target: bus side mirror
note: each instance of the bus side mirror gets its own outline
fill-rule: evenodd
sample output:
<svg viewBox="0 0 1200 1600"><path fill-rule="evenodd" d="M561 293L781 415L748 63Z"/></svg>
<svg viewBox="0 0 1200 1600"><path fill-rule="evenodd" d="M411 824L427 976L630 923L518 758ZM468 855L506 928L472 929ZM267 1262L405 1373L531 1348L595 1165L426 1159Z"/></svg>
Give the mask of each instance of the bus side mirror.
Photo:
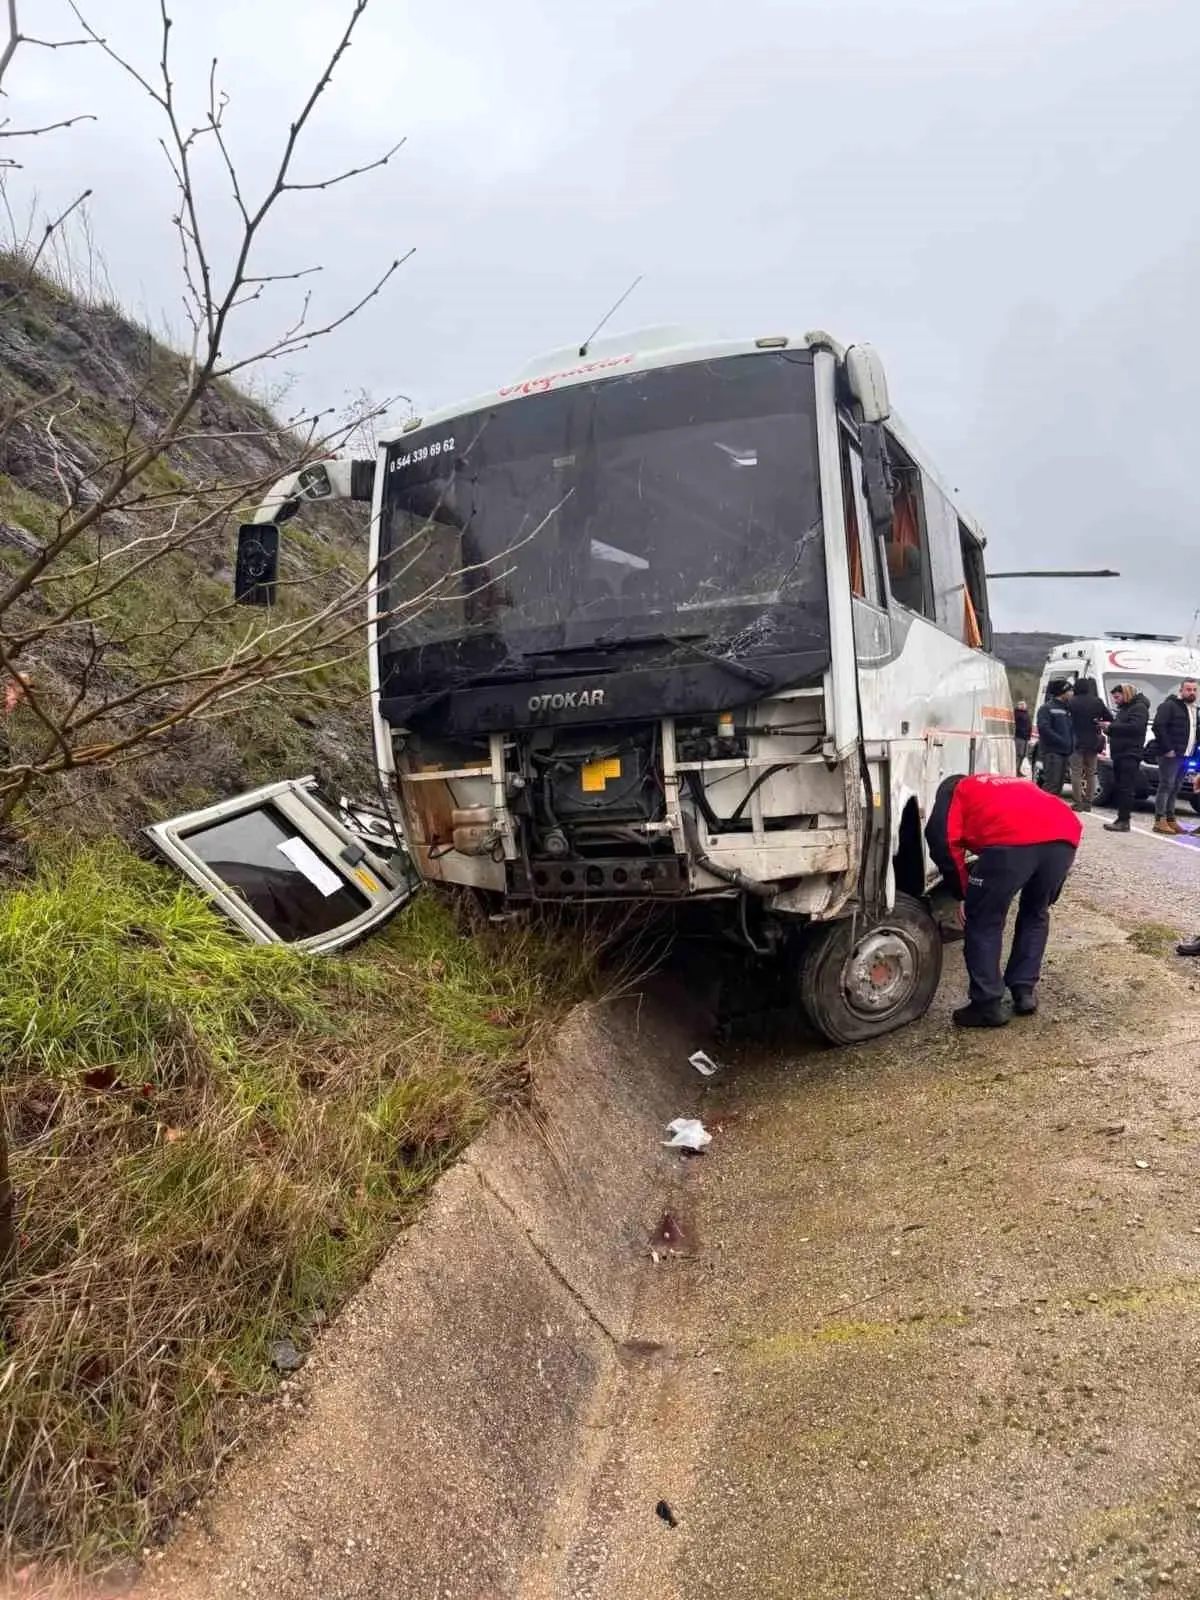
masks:
<svg viewBox="0 0 1200 1600"><path fill-rule="evenodd" d="M235 603L243 605L270 606L275 600L279 563L279 529L274 523L240 525L238 532L238 545L235 572Z"/></svg>
<svg viewBox="0 0 1200 1600"><path fill-rule="evenodd" d="M879 424L890 416L890 402L885 370L881 359L875 349L868 344L854 344L847 349L844 360L846 377L851 394L858 403L863 421L869 424Z"/></svg>
<svg viewBox="0 0 1200 1600"><path fill-rule="evenodd" d="M860 428L860 438L863 466L863 486L872 527L877 537L885 540L890 536L894 515L893 503L895 484L882 425L878 423L863 423Z"/></svg>

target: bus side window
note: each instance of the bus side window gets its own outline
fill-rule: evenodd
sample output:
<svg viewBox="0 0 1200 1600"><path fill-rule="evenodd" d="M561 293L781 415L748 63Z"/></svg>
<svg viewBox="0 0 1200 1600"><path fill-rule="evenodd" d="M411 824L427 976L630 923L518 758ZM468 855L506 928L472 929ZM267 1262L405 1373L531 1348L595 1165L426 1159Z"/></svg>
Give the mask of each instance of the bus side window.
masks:
<svg viewBox="0 0 1200 1600"><path fill-rule="evenodd" d="M959 533L964 579L963 602L963 640L972 648L991 649L992 632L988 607L983 546L973 533L960 521Z"/></svg>
<svg viewBox="0 0 1200 1600"><path fill-rule="evenodd" d="M841 467L847 553L852 594L881 609L885 605L878 561L877 542L873 537L863 484L862 457L857 447L843 429L841 433Z"/></svg>
<svg viewBox="0 0 1200 1600"><path fill-rule="evenodd" d="M932 620L935 616L927 539L919 471L904 461L895 442L889 438L895 484L892 525L884 546L891 593L901 605Z"/></svg>

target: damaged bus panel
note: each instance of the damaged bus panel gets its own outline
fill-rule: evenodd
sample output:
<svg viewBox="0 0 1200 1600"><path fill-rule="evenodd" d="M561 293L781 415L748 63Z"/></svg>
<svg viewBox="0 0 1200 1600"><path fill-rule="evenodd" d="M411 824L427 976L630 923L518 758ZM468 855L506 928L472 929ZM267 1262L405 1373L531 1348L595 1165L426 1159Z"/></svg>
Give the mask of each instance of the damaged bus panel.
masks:
<svg viewBox="0 0 1200 1600"><path fill-rule="evenodd" d="M343 801L335 804L320 796L315 779L308 777L265 786L230 800L149 827L145 832L156 847L256 943L283 943L318 953L335 951L370 934L409 900L417 885L405 852L385 837L386 821Z"/></svg>

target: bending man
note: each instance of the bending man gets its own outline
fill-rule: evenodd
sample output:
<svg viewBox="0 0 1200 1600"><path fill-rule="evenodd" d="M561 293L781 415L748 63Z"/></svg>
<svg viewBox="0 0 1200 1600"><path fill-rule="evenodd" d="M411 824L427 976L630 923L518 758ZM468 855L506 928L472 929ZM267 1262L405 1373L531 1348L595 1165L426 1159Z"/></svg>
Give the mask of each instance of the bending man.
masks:
<svg viewBox="0 0 1200 1600"><path fill-rule="evenodd" d="M1010 1019L1004 1004L1005 989L1011 990L1015 1014L1030 1015L1038 1009L1036 992L1049 931L1049 909L1057 900L1073 862L1082 831L1080 819L1063 800L1020 778L980 773L972 776L952 775L941 783L925 833L932 859L941 872L947 890L963 902L960 917L964 931L964 955L969 984L969 1003L953 1013L959 1027L1001 1027ZM1019 894L1019 906L1011 951L1002 976L1001 961L1007 912Z"/></svg>

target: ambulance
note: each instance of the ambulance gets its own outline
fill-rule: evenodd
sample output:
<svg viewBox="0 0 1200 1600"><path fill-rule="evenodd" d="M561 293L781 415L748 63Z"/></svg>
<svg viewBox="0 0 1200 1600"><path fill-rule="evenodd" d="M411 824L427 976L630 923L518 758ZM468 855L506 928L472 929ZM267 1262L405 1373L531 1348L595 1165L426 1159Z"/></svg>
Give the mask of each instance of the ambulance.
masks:
<svg viewBox="0 0 1200 1600"><path fill-rule="evenodd" d="M1100 698L1111 706L1113 689L1120 683L1130 683L1149 700L1151 720L1165 696L1177 690L1183 678L1200 678L1200 650L1172 635L1127 632L1106 634L1102 637L1069 641L1054 648L1048 657L1038 686L1037 707L1045 701L1049 683L1055 679L1092 678ZM1157 785L1157 768L1152 749L1141 767L1134 795L1142 801L1153 795ZM1107 755L1102 755L1097 766L1097 803L1110 804L1113 796L1113 769ZM1181 794L1200 813L1200 796L1195 787L1200 760L1192 760ZM1041 772L1034 747L1034 775Z"/></svg>

